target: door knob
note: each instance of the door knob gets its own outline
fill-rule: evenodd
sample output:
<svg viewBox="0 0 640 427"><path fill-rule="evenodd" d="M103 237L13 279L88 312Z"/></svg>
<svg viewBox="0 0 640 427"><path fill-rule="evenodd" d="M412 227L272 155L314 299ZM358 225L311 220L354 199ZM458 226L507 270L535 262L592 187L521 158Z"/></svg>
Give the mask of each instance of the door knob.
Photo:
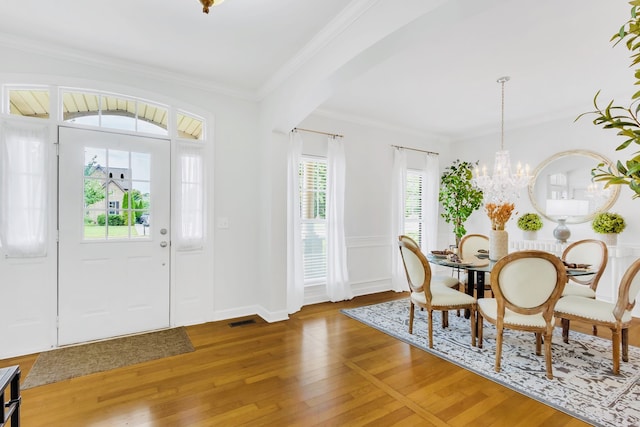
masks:
<svg viewBox="0 0 640 427"><path fill-rule="evenodd" d="M162 241L161 243L160 241L160 246L164 248L165 247L167 247L168 243L166 241Z"/></svg>

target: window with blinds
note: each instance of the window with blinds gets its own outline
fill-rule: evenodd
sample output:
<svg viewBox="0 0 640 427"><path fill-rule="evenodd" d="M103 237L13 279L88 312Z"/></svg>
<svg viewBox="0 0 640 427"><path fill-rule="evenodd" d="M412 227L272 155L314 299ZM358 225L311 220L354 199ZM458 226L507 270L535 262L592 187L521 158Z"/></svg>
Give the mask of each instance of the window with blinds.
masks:
<svg viewBox="0 0 640 427"><path fill-rule="evenodd" d="M299 171L300 195L300 210L303 256L304 281L306 285L318 284L326 281L327 267L326 216L326 178L327 166L325 161L316 159L303 159L300 164Z"/></svg>
<svg viewBox="0 0 640 427"><path fill-rule="evenodd" d="M405 234L412 238L421 246L422 244L422 239L424 223L423 200L424 176L421 172L414 170L407 170L407 178L405 194L405 215L404 224Z"/></svg>

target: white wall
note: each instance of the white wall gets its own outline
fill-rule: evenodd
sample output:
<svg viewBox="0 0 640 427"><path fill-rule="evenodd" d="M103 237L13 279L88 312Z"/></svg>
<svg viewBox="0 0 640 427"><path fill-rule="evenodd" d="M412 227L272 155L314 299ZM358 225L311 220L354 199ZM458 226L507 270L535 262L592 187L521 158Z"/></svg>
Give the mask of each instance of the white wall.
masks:
<svg viewBox="0 0 640 427"><path fill-rule="evenodd" d="M286 319L286 133L272 132L274 120L263 119L258 102L212 92L185 82L170 81L145 70L121 69L86 63L80 58L58 56L54 53L27 53L0 45L0 84L52 84L111 91L166 103L205 116L214 131L209 137L208 170L212 190L209 195L208 228L210 239L203 254L174 255L174 294L180 301L174 302L172 323L176 325L196 323L257 313L269 320ZM392 144L441 153L440 172L455 158L492 164L494 152L499 148L499 134L479 137L451 144L436 136L417 135L398 129L382 128L373 123L355 123L318 113L307 117L295 126L345 135L347 170L345 221L350 281L356 295L390 289L391 257L396 250L390 230L390 177L392 165ZM0 335L3 339L0 357L38 351L55 346L55 273L54 247L38 271L0 258L0 302L12 301L11 308L0 311ZM572 117L512 131L507 125L506 146L514 160L525 159L534 167L555 152L578 148L596 151L614 160L620 157L615 148L619 143L614 134L595 128L587 118L575 124ZM631 192L625 188L613 210L625 216L628 226L618 239L621 244L634 244L640 228L636 205L639 201L631 201ZM487 233L490 224L483 211L478 211L467 222L468 232ZM454 241L451 226L440 220L438 245L445 247ZM587 224L571 225L572 239L595 236ZM532 211L525 192L516 205L519 212ZM539 238L551 239L554 224L546 222ZM219 218L228 218L229 229L218 229L216 225ZM520 234L512 220L506 227L513 237ZM51 182L55 182L56 170L52 165ZM315 300L323 300L323 295L314 295ZM51 218L55 220L55 210L52 206ZM322 138L308 134L304 138Z"/></svg>
<svg viewBox="0 0 640 427"><path fill-rule="evenodd" d="M207 171L210 187L207 228L210 238L202 252L174 253L172 261L172 325L184 325L257 313L261 302L257 295L258 271L251 263L259 256L254 244L258 231L260 212L255 203L260 194L257 124L258 108L255 102L209 92L205 89L174 81L166 81L158 76L132 69L119 70L70 58L56 58L53 54L36 54L0 46L0 84L25 84L58 85L108 91L139 97L167 104L206 117L211 133L207 139ZM57 179L54 140L52 135L52 160L50 168L52 243L47 257L35 260L9 260L0 252L0 300L4 305L0 313L0 335L4 343L0 348L0 358L40 351L56 346L56 248L55 241L56 205L55 184ZM229 229L218 229L216 219L229 218ZM53 119L50 125L55 136L55 124Z"/></svg>
<svg viewBox="0 0 640 427"><path fill-rule="evenodd" d="M393 149L390 145L396 145L441 153L442 157L448 157L449 146L442 139L434 136L417 135L398 129L386 129L369 124L357 124L317 114L306 119L297 127L344 135L346 164L345 225L349 278L355 296L383 291L391 289L391 257L397 254L396 237L391 234L391 174L393 163ZM322 147L326 147L326 136L302 132L305 150L310 151L308 147L313 146L313 152L321 154ZM315 294L315 302L328 299L324 296Z"/></svg>

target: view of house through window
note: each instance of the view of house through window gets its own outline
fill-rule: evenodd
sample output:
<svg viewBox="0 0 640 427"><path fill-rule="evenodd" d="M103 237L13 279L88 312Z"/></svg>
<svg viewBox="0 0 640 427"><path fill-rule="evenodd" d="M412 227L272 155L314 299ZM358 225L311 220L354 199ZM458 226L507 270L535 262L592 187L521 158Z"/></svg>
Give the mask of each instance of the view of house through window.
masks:
<svg viewBox="0 0 640 427"><path fill-rule="evenodd" d="M306 286L321 283L326 280L327 270L326 213L326 186L327 166L325 161L316 159L303 159L299 166L301 230L302 236L304 280Z"/></svg>
<svg viewBox="0 0 640 427"><path fill-rule="evenodd" d="M88 240L105 239L130 239L143 238L150 235L150 177L151 159L149 154L101 148L87 148L85 150L84 179L84 239Z"/></svg>
<svg viewBox="0 0 640 427"><path fill-rule="evenodd" d="M424 223L423 200L424 174L415 170L407 170L407 178L405 194L405 218L404 222L405 234L412 238L421 246L422 244L422 239Z"/></svg>

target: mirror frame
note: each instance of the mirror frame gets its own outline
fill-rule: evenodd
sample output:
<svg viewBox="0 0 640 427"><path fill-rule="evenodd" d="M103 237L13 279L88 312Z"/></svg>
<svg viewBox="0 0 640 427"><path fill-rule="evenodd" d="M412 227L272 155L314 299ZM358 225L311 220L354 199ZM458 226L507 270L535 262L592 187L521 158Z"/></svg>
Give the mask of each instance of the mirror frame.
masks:
<svg viewBox="0 0 640 427"><path fill-rule="evenodd" d="M543 217L550 221L557 223L557 219L547 215L545 210L538 203L535 197L534 187L541 173L547 166L556 161L563 158L575 156L585 157L594 159L594 168L600 163L604 163L615 171L615 165L607 158L598 153L587 150L571 150L560 152L546 159L536 168L528 185L528 190L529 198L535 210ZM591 221L597 213L607 211L612 207L618 198L620 191L620 185L613 185L608 188L612 191L606 201L599 206L599 209L584 216L575 216L567 218L566 223L577 224Z"/></svg>

